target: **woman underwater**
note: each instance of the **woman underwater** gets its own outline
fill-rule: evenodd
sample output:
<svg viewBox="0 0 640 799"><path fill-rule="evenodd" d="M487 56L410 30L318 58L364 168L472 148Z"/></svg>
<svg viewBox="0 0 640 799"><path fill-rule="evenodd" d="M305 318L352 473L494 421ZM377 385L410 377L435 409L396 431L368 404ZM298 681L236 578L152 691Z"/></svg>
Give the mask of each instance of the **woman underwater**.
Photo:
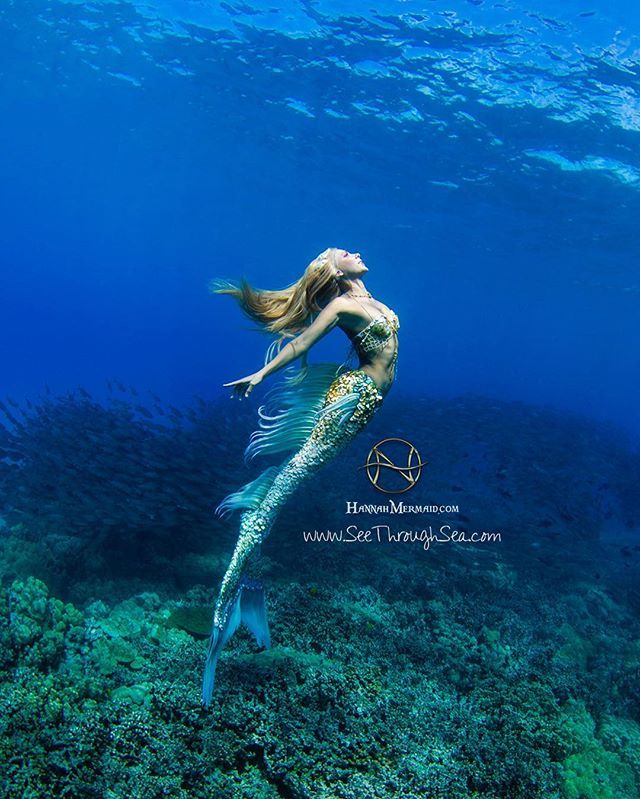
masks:
<svg viewBox="0 0 640 799"><path fill-rule="evenodd" d="M216 601L206 661L202 700L207 706L211 699L218 656L241 622L247 626L261 646L271 646L262 583L249 573L255 568L260 544L266 538L281 507L302 481L330 460L362 430L379 407L394 381L398 348L399 317L367 291L361 277L368 271L359 254L329 247L311 262L299 280L283 290L256 290L243 280L239 286L224 280L213 281L212 292L233 295L247 315L267 331L279 335L269 348L261 370L223 385L233 387L232 397L248 397L263 379L302 357L302 369L286 378L266 395L270 405L259 407L260 428L251 435L244 459L260 454L298 450L280 466L270 466L241 489L225 498L215 511L221 515L241 508L239 536ZM354 370L345 364L306 364L307 350L337 325L348 337L360 364ZM292 339L283 347L284 338Z"/></svg>

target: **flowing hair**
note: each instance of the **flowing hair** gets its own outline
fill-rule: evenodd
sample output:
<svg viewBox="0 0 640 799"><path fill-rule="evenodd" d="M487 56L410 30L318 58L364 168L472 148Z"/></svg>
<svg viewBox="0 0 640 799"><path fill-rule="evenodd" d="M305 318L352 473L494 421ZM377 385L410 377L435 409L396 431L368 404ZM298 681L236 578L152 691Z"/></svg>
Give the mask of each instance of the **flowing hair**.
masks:
<svg viewBox="0 0 640 799"><path fill-rule="evenodd" d="M283 289L271 290L254 288L244 277L237 283L224 279L214 279L209 284L209 290L216 294L229 294L235 298L243 311L248 317L259 324L261 330L280 336L268 349L267 360L275 356L286 338L292 338L304 330L310 323L315 315L331 300L340 295L341 291L335 271L335 254L340 251L336 248L328 248L317 256L307 267L299 279Z"/></svg>

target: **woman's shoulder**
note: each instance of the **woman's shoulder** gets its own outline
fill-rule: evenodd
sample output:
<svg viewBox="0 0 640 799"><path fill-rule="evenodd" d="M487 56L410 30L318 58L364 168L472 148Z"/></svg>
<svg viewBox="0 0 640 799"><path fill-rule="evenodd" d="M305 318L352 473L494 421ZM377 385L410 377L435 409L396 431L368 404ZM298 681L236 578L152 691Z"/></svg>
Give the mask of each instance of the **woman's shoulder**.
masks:
<svg viewBox="0 0 640 799"><path fill-rule="evenodd" d="M344 319L346 315L349 315L351 311L351 306L349 302L341 296L333 298L322 308L321 313L324 318L331 317L339 320Z"/></svg>
<svg viewBox="0 0 640 799"><path fill-rule="evenodd" d="M353 299L343 295L339 295L330 301L327 307L331 307L336 313L349 315L350 314L358 315L359 311L361 314L361 306Z"/></svg>

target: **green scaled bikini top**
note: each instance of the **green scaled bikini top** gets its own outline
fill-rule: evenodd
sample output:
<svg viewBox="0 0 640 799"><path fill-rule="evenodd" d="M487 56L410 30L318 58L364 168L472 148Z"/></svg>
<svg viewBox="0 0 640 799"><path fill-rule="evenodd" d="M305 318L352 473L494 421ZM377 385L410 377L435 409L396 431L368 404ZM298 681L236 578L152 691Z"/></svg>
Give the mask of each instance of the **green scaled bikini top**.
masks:
<svg viewBox="0 0 640 799"><path fill-rule="evenodd" d="M392 310L390 318L386 314L381 314L370 321L363 330L356 334L352 340L355 349L359 351L361 355L369 355L383 348L391 337L399 330L400 326L399 320L396 314Z"/></svg>

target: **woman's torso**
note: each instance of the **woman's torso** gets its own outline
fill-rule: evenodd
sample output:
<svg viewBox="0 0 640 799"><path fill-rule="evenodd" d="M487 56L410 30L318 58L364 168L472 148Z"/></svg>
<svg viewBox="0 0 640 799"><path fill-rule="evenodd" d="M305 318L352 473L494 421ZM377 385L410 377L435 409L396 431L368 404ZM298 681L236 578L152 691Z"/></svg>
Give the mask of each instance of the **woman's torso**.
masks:
<svg viewBox="0 0 640 799"><path fill-rule="evenodd" d="M398 349L398 332L400 324L397 315L385 305L372 298L353 299L352 311L340 326L349 338L360 362L359 368L371 376L381 393L386 394L394 381Z"/></svg>

